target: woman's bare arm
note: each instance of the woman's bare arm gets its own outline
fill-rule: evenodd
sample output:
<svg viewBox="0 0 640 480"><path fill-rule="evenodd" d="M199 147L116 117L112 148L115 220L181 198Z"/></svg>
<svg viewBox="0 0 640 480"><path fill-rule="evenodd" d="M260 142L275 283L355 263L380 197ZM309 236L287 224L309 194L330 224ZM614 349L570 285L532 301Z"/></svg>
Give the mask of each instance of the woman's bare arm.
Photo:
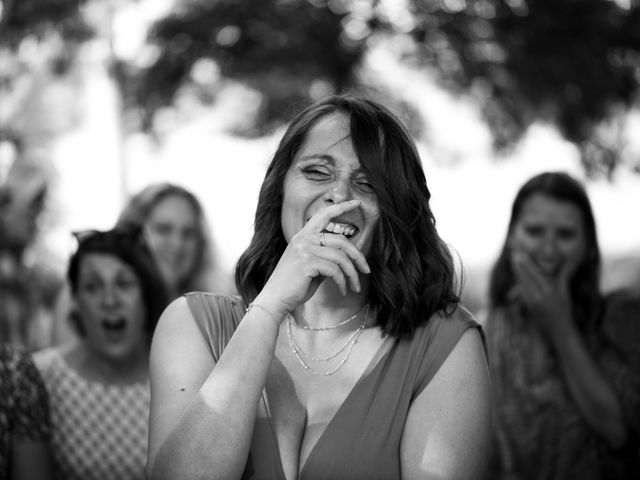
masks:
<svg viewBox="0 0 640 480"><path fill-rule="evenodd" d="M469 329L463 335L431 381L412 403L406 422L401 447L402 480L426 480L481 479L485 473L490 455L491 409L490 383L487 365L480 335L475 329Z"/></svg>
<svg viewBox="0 0 640 480"><path fill-rule="evenodd" d="M620 401L616 392L586 347L574 320L569 290L569 279L574 267L568 263L560 273L557 281L553 282L542 277L531 260L525 256L516 256L514 263L514 271L517 276L522 297L528 307L527 319L537 325L548 339L558 358L562 373L571 395L584 419L596 433L605 439L612 448L618 448L626 444L628 433Z"/></svg>
<svg viewBox="0 0 640 480"><path fill-rule="evenodd" d="M245 466L259 400L273 356L278 330L278 322L261 308L252 308L244 317L216 365L202 336L196 325L184 298L180 298L172 303L162 316L154 336L151 354L151 401L148 468L150 479L239 478Z"/></svg>
<svg viewBox="0 0 640 480"><path fill-rule="evenodd" d="M567 384L570 393L583 417L593 430L605 439L612 448L618 448L624 445L627 440L628 433L623 414L621 403L614 389L588 351L575 327L570 327L564 332L555 336L553 342L557 356L560 360L561 370Z"/></svg>
<svg viewBox="0 0 640 480"><path fill-rule="evenodd" d="M163 314L156 329L151 352L151 401L148 470L152 479L240 478L246 462L259 402L273 358L280 324L287 313L311 297L323 281L331 278L345 295L349 287L360 292L358 270L369 273L369 267L363 254L342 235L336 235L331 246L319 246L318 232L323 231L330 219L359 207L359 199L328 206L318 211L290 241L272 275L254 302L255 307L246 314L216 364L183 298L172 303Z"/></svg>

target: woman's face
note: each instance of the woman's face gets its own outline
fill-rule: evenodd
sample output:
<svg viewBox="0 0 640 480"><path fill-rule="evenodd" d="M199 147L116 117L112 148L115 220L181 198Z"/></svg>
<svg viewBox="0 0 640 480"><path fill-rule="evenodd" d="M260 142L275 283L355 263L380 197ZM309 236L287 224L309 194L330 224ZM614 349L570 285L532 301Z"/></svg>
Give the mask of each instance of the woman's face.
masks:
<svg viewBox="0 0 640 480"><path fill-rule="evenodd" d="M112 360L126 360L146 347L146 334L145 330L146 312L142 289L138 276L130 266L114 255L103 253L87 253L80 261L75 299L85 333L85 340L91 349L102 357Z"/></svg>
<svg viewBox="0 0 640 480"><path fill-rule="evenodd" d="M161 200L151 211L146 221L145 228L147 241L165 281L172 287L176 286L188 276L194 267L198 245L198 238L199 220L198 215L188 200L178 195L169 195Z"/></svg>
<svg viewBox="0 0 640 480"><path fill-rule="evenodd" d="M336 113L321 118L310 130L303 144L293 160L284 180L284 193L281 218L283 233L287 242L298 232L315 213L326 206L354 199L362 200L360 206L329 223L325 230L335 233L342 233L366 255L370 252L376 227L380 213L377 198L368 181L355 152L350 136L349 118L345 115Z"/></svg>
<svg viewBox="0 0 640 480"><path fill-rule="evenodd" d="M523 252L528 255L541 273L545 276L555 278L566 267L570 274L574 273L586 253L586 236L582 211L572 203L558 200L543 194L535 194L524 201L520 214L514 225L509 242L511 248Z"/></svg>

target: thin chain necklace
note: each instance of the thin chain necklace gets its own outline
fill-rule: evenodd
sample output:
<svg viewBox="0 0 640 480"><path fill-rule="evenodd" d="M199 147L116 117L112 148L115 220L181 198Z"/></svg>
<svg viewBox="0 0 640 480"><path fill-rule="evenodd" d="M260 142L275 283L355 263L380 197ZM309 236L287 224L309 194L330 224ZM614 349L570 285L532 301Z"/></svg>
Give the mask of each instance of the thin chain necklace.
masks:
<svg viewBox="0 0 640 480"><path fill-rule="evenodd" d="M289 317L289 321L287 327L287 335L290 347L295 357L302 366L313 375L318 376L326 376L331 375L338 371L346 362L350 356L352 351L367 323L368 315L368 304L366 309L365 317L362 323L354 333L353 332L342 347L335 353L325 357L314 357L304 352L295 341L292 333L291 324L294 323L292 316ZM327 361L333 359L346 349L346 351L342 359L337 366L329 370L317 370L307 364L301 356L304 356L315 362Z"/></svg>
<svg viewBox="0 0 640 480"><path fill-rule="evenodd" d="M364 306L357 312L343 321L337 324L332 326L320 327L313 327L308 325L300 324L294 321L294 325L299 328L310 331L325 331L334 330L340 327L345 325L354 319L368 307L368 304Z"/></svg>
<svg viewBox="0 0 640 480"><path fill-rule="evenodd" d="M288 334L291 344L298 353L310 360L317 362L326 361L330 360L334 358L340 353L346 349L352 341L361 331L361 327L352 333L343 345L334 353L327 356L322 356L318 357L309 354L304 351L295 340L293 336L291 326L292 321L290 318L288 326Z"/></svg>

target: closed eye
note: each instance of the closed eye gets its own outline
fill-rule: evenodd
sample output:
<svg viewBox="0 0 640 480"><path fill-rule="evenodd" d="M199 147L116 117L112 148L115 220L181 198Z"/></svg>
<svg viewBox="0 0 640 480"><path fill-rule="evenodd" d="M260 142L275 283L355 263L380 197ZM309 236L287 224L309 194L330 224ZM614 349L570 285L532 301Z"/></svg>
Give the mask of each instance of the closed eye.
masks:
<svg viewBox="0 0 640 480"><path fill-rule="evenodd" d="M313 167L307 167L302 169L304 176L308 179L316 181L324 181L332 178L332 175L327 169L315 166Z"/></svg>
<svg viewBox="0 0 640 480"><path fill-rule="evenodd" d="M366 193L373 193L374 191L373 186L365 179L358 179L354 182L357 188Z"/></svg>

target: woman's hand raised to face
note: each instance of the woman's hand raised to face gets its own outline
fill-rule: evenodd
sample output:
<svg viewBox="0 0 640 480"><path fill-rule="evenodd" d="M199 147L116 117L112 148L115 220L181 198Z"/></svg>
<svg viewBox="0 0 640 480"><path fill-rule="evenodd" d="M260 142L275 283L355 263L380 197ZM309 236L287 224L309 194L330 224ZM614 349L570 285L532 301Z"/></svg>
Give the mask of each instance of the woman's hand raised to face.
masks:
<svg viewBox="0 0 640 480"><path fill-rule="evenodd" d="M349 289L355 292L361 292L359 273L369 274L370 269L363 253L343 235L323 231L331 220L358 207L361 200L352 200L325 207L314 214L303 228L293 236L256 302L275 311L283 311L290 312L310 298L325 279L330 279L335 283L342 294L346 295Z"/></svg>
<svg viewBox="0 0 640 480"><path fill-rule="evenodd" d="M553 336L560 335L562 330L572 324L572 312L569 288L569 280L575 270L575 266L566 262L555 277L550 277L541 273L529 256L522 252L513 252L511 262L517 285L517 294L527 307L529 313L528 317L537 323L545 334Z"/></svg>

